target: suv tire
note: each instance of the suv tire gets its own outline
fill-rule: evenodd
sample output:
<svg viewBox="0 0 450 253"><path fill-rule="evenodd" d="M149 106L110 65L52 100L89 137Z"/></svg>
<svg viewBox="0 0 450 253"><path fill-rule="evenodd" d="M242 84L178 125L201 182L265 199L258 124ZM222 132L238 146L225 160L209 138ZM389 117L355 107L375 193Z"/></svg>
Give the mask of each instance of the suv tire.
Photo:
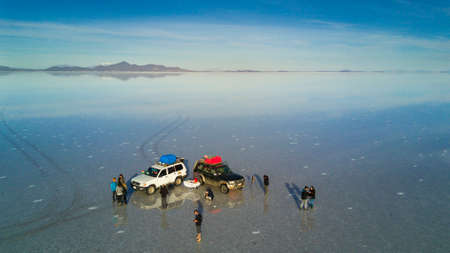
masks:
<svg viewBox="0 0 450 253"><path fill-rule="evenodd" d="M156 191L156 187L153 185L149 186L146 190L146 193L149 195L151 195L155 193Z"/></svg>
<svg viewBox="0 0 450 253"><path fill-rule="evenodd" d="M229 190L226 184L221 184L220 187L220 191L225 194L226 194L230 191Z"/></svg>
<svg viewBox="0 0 450 253"><path fill-rule="evenodd" d="M177 185L177 186L181 184L183 181L182 177L177 177L175 180L175 185Z"/></svg>
<svg viewBox="0 0 450 253"><path fill-rule="evenodd" d="M204 176L202 175L200 175L199 178L200 185L204 185L205 183Z"/></svg>

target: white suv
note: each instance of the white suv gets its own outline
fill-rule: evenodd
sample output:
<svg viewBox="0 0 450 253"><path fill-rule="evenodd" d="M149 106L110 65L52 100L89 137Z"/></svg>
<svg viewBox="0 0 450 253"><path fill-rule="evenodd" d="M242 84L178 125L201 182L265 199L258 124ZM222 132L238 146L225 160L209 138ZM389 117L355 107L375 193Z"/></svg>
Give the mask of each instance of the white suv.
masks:
<svg viewBox="0 0 450 253"><path fill-rule="evenodd" d="M183 180L187 175L187 171L186 167L184 163L184 158L178 158L177 156L175 163L169 165L165 164L159 162L153 165L144 173L137 176L131 179L131 184L134 190L144 190L150 195L156 192L156 191L160 186L170 184L180 185L183 181Z"/></svg>

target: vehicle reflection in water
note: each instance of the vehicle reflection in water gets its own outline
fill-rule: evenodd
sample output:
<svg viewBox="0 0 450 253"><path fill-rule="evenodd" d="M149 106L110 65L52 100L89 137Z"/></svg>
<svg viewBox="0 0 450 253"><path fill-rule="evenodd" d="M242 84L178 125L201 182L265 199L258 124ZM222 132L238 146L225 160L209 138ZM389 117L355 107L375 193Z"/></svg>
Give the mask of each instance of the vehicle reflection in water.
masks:
<svg viewBox="0 0 450 253"><path fill-rule="evenodd" d="M210 186L202 186L197 189L192 189L181 186L174 187L172 185L169 189L169 193L167 196L167 206L166 211L175 208L180 208L187 201L195 202L199 201L203 202L204 207L206 211L215 212L221 208L235 208L244 203L243 193L241 190L231 191L227 194L222 194L218 188L214 187L210 187L214 193L214 201L206 201L203 196L205 191ZM162 206L162 200L160 194L156 193L152 195L148 195L144 192L135 192L130 202L136 207L147 210L156 209L166 210Z"/></svg>

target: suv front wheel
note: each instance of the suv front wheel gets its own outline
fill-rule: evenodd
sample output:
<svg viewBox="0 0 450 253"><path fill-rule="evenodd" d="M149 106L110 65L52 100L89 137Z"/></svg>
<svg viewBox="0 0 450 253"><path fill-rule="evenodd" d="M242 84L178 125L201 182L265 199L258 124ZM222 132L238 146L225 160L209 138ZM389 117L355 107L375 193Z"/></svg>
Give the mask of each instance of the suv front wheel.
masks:
<svg viewBox="0 0 450 253"><path fill-rule="evenodd" d="M146 193L149 195L151 195L155 193L156 189L157 188L153 185L149 186L146 190Z"/></svg>
<svg viewBox="0 0 450 253"><path fill-rule="evenodd" d="M183 180L182 177L177 177L175 181L175 185L177 185L177 186L181 184Z"/></svg>
<svg viewBox="0 0 450 253"><path fill-rule="evenodd" d="M221 192L225 194L226 194L230 191L229 190L226 184L222 184L220 187Z"/></svg>

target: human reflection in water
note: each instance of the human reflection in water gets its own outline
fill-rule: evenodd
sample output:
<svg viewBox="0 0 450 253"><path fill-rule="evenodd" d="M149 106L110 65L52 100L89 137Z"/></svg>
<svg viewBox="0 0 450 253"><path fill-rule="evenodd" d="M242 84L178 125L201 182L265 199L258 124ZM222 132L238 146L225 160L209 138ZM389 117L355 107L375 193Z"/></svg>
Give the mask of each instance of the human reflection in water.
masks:
<svg viewBox="0 0 450 253"><path fill-rule="evenodd" d="M164 186L161 186L160 190L161 200L161 205L162 209L167 209L168 204L167 203L167 196L169 192L168 193L168 189L166 185L162 185Z"/></svg>
<svg viewBox="0 0 450 253"><path fill-rule="evenodd" d="M264 184L264 214L267 214L269 206L268 205L269 186L269 177L266 175L263 176Z"/></svg>
<svg viewBox="0 0 450 253"><path fill-rule="evenodd" d="M162 229L167 230L168 228L168 224L166 214L166 210L162 210L161 215L161 228L164 228Z"/></svg>
<svg viewBox="0 0 450 253"><path fill-rule="evenodd" d="M112 209L114 210L113 215L113 221L114 227L118 228L120 227L128 224L128 219L127 210L126 206L119 206Z"/></svg>
<svg viewBox="0 0 450 253"><path fill-rule="evenodd" d="M312 231L314 227L314 212L310 211L305 211L301 212L301 226L300 228L301 232L305 232Z"/></svg>
<svg viewBox="0 0 450 253"><path fill-rule="evenodd" d="M264 211L264 215L266 215L269 209L268 199L269 195L269 190L268 186L264 186Z"/></svg>

